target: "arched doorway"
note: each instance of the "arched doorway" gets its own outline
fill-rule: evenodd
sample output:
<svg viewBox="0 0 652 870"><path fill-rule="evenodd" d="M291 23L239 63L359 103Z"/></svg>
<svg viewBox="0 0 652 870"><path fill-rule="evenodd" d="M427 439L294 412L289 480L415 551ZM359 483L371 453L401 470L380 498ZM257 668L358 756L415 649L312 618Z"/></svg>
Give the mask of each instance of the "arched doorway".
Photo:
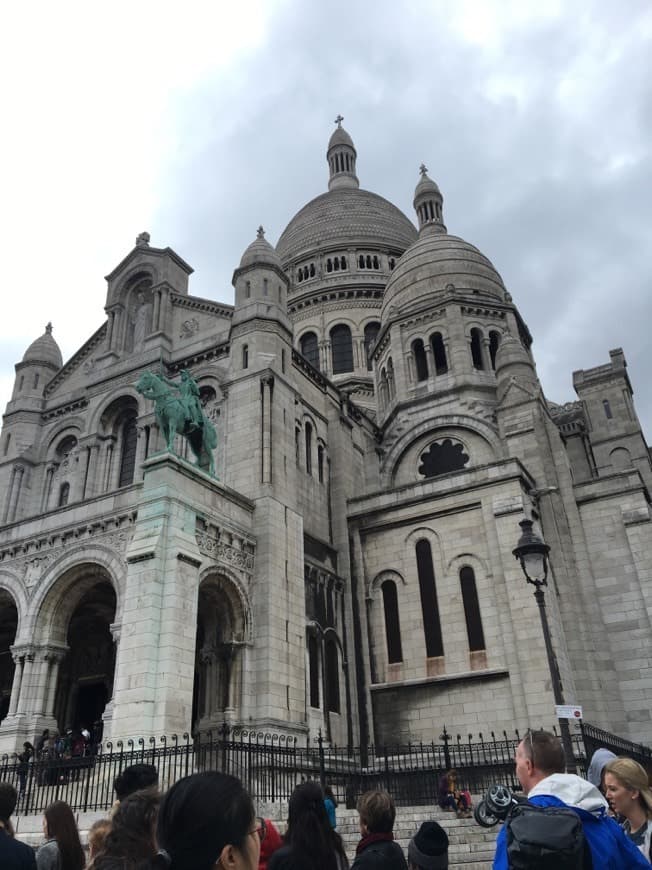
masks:
<svg viewBox="0 0 652 870"><path fill-rule="evenodd" d="M15 640L18 622L18 615L15 603L11 595L7 590L0 589L0 723L8 715L15 668L11 648Z"/></svg>
<svg viewBox="0 0 652 870"><path fill-rule="evenodd" d="M223 575L211 575L202 582L199 589L198 617L193 700L192 727L194 733L214 729L225 721L236 721L240 715L242 691L242 653L247 637L248 617L245 604L233 582Z"/></svg>
<svg viewBox="0 0 652 870"><path fill-rule="evenodd" d="M112 695L115 660L115 651L110 626L115 620L116 596L110 581L101 579L85 591L74 608L70 617L66 638L69 649L60 669L59 682L55 703L54 715L60 730L88 728L91 732L98 730L106 706Z"/></svg>

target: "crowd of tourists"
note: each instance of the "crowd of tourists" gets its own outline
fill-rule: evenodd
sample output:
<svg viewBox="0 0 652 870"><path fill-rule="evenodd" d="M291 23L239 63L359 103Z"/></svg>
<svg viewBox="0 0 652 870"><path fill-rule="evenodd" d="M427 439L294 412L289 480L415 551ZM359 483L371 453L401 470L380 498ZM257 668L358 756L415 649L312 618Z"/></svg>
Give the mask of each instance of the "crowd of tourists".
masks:
<svg viewBox="0 0 652 870"><path fill-rule="evenodd" d="M287 826L282 834L271 820L257 816L250 796L238 778L217 771L192 774L176 782L164 795L159 792L157 769L151 764L129 765L114 781L116 800L108 817L96 821L88 832L88 855L83 850L73 810L65 801L57 800L44 811L42 844L36 851L15 837L11 819L19 797L13 785L0 782L0 869L5 870L249 870L443 870L448 867L449 836L437 820L424 821L409 842L406 855L394 836L396 805L388 791L366 791L358 801L360 839L350 865L337 826L337 799L331 790L312 780L297 785L289 800ZM508 814L496 840L494 870L513 868L604 868L612 870L650 866L652 835L652 794L645 769L630 758L617 758L607 750L599 750L593 757L586 779L565 772L565 757L558 737L543 731L530 731L518 745L515 756L516 775L526 797L513 803L520 811ZM471 811L470 794L458 786L455 771L448 771L438 780L440 807L466 817Z"/></svg>

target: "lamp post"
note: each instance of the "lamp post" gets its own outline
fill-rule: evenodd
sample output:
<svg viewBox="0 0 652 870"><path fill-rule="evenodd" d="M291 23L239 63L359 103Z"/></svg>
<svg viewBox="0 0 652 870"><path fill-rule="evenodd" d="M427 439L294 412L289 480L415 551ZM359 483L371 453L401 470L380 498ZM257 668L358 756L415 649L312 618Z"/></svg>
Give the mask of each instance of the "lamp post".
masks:
<svg viewBox="0 0 652 870"><path fill-rule="evenodd" d="M555 702L556 705L563 705L565 701L557 660L553 649L544 596L544 588L547 584L549 547L545 542L533 529L533 521L525 519L519 523L522 533L517 545L512 552L520 564L527 582L535 586L534 596L538 606ZM576 769L569 726L567 719L559 719L559 726L569 771L575 773Z"/></svg>

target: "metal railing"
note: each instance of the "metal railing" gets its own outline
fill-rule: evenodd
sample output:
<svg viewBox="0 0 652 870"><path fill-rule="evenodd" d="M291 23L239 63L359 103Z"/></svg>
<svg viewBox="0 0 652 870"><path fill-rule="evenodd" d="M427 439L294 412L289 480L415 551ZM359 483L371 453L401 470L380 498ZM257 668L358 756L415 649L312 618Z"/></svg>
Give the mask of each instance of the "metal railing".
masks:
<svg viewBox="0 0 652 870"><path fill-rule="evenodd" d="M125 767L138 763L154 764L158 771L160 789L165 790L181 777L197 771L220 770L240 777L257 804L286 801L297 784L310 778L331 786L339 802L354 807L360 794L371 788L388 789L398 806L437 804L439 779L446 770L456 769L458 786L478 795L495 782L504 782L517 791L520 787L514 772L514 754L521 737L518 733L452 735L444 728L437 741L349 748L331 746L319 735L317 740L301 746L294 736L223 726L215 733L154 738L103 744L90 754L79 757L42 757L26 763L5 754L0 760L0 781L12 782L20 793L17 813L26 814L41 813L53 800L66 800L75 811L103 811L109 809L114 799L113 781ZM584 775L593 750L605 746L617 754L631 756L652 770L652 750L586 724L572 737L573 753L579 774Z"/></svg>

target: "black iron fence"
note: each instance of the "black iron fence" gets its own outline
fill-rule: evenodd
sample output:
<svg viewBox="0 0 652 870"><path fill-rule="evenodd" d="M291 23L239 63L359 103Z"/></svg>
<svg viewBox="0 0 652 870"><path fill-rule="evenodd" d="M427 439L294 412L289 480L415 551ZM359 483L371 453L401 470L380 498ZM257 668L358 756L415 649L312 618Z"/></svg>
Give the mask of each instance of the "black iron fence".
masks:
<svg viewBox="0 0 652 870"><path fill-rule="evenodd" d="M520 733L451 735L445 728L436 741L356 748L333 747L321 738L300 746L295 737L238 728L232 729L225 725L216 733L145 740L105 743L91 754L79 757L42 757L25 763L6 755L0 759L0 781L12 781L20 795L17 813L41 813L53 800L65 799L75 811L101 811L109 809L114 799L113 780L128 764L151 763L158 769L160 788L165 790L178 779L196 771L219 770L237 775L245 784L257 804L287 800L298 782L313 779L331 786L339 802L353 808L360 794L371 788L387 788L399 806L436 804L439 778L445 771L455 768L459 787L478 795L495 782L503 782L518 790L513 760ZM652 773L652 750L586 724L571 738L578 773L584 775L594 749L603 747L638 760Z"/></svg>

